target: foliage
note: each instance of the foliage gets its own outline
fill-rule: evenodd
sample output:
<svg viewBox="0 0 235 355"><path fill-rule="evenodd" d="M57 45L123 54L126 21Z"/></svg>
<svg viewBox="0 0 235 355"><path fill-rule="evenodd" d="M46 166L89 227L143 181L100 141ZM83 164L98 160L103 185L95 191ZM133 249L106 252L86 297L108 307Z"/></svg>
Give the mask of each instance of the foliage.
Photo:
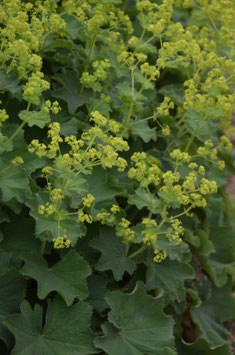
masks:
<svg viewBox="0 0 235 355"><path fill-rule="evenodd" d="M107 354L112 355L219 354L228 355L232 352L229 334L222 323L235 318L235 300L231 295L234 288L235 266L234 242L235 238L234 203L225 192L226 177L235 172L235 159L230 139L234 132L231 123L235 109L235 31L234 27L235 5L232 0L61 0L3 0L0 6L1 36L0 67L0 195L1 201L0 268L0 354Z"/></svg>

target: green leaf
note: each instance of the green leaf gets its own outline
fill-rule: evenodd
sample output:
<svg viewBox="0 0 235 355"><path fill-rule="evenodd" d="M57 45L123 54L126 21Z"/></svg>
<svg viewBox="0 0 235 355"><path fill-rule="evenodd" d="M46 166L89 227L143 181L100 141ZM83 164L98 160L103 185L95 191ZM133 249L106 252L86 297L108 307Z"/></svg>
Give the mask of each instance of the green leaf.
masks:
<svg viewBox="0 0 235 355"><path fill-rule="evenodd" d="M21 314L15 314L8 316L4 322L10 330L15 335L16 343L11 355L27 355L31 354L38 355L63 355L68 354L85 355L89 355L97 352L92 343L93 335L90 329L91 309L89 305L85 302L81 302L67 308L61 299L58 298L49 303L46 318L45 326L42 328L42 322L43 310L39 305L35 305L34 310L32 310L28 302L24 301L21 306Z"/></svg>
<svg viewBox="0 0 235 355"><path fill-rule="evenodd" d="M77 17L72 15L69 15L65 13L61 17L65 20L66 24L66 32L68 32L72 38L73 40L78 39L84 40L84 37L81 37L81 33L83 28L81 21L80 23Z"/></svg>
<svg viewBox="0 0 235 355"><path fill-rule="evenodd" d="M63 257L63 259L49 269L46 262L42 257L35 253L30 253L22 255L22 258L25 262L25 266L20 270L23 275L31 277L38 281L38 298L43 299L52 291L56 291L63 297L68 307L72 304L74 299L77 297L81 300L85 299L88 295L86 279L91 273L90 267L86 261L82 259L80 255L75 251L73 250Z"/></svg>
<svg viewBox="0 0 235 355"><path fill-rule="evenodd" d="M180 245L177 245L173 242L175 241L169 241L168 238L166 238L165 234L159 234L157 243L159 248L159 250L165 250L167 254L171 260L176 260L180 262L183 260L184 256L186 253L190 256L189 252L190 252L188 245L188 244L183 241Z"/></svg>
<svg viewBox="0 0 235 355"><path fill-rule="evenodd" d="M171 260L168 258L160 263L152 263L148 266L146 278L146 282L148 290L152 290L157 287L161 287L165 292L165 297L167 302L176 300L179 302L184 300L186 291L185 284L185 280L193 279L195 273L193 268L188 262L188 260L183 262L179 262L175 260Z"/></svg>
<svg viewBox="0 0 235 355"><path fill-rule="evenodd" d="M124 273L126 270L129 274L133 274L135 268L135 264L133 260L126 258L125 253L126 247L121 237L117 236L114 229L110 227L102 227L100 230L100 234L96 237L90 242L90 246L91 246L100 251L102 255L98 261L96 265L96 269L101 271L112 270L114 277L117 281L122 279Z"/></svg>
<svg viewBox="0 0 235 355"><path fill-rule="evenodd" d="M97 167L93 169L92 175L87 175L86 178L87 181L89 186L89 193L92 194L95 198L95 207L96 209L107 208L111 207L112 205L116 203L115 196L120 193L119 189L116 187L112 186L109 184L107 175L105 170L101 167Z"/></svg>
<svg viewBox="0 0 235 355"><path fill-rule="evenodd" d="M79 128L79 120L73 117L69 120L65 122L61 123L60 130L61 135L67 136L76 135L77 132Z"/></svg>
<svg viewBox="0 0 235 355"><path fill-rule="evenodd" d="M15 255L19 256L23 253L31 251L39 251L41 243L38 239L36 239L34 235L35 231L35 224L32 218L25 218L25 216L12 214L10 219L10 223L6 223L2 226L3 236L3 240L0 246L6 250L6 251L11 252Z"/></svg>
<svg viewBox="0 0 235 355"><path fill-rule="evenodd" d="M235 248L235 231L232 227L222 226L214 226L210 232L210 240L214 246L214 252L207 257L200 254L198 256L202 266L212 279L219 288L226 284L227 280L228 274L231 274L234 278L235 274L235 256L234 252Z"/></svg>
<svg viewBox="0 0 235 355"><path fill-rule="evenodd" d="M184 100L184 90L183 86L175 84L169 84L171 85L167 85L161 88L158 92L165 96L169 97L174 103L178 105L183 104Z"/></svg>
<svg viewBox="0 0 235 355"><path fill-rule="evenodd" d="M16 198L19 202L23 202L25 198L25 189L26 189L28 185L28 181L27 176L24 170L24 169L19 166L13 166L7 161L0 159L0 189L2 193L2 197L3 201L9 201L14 198Z"/></svg>
<svg viewBox="0 0 235 355"><path fill-rule="evenodd" d="M149 195L144 189L143 189L139 187L135 192L135 195L129 195L128 202L129 204L133 204L137 206L138 209L142 209L142 208L146 207L153 213L158 213L162 211L161 202L160 200L150 193Z"/></svg>
<svg viewBox="0 0 235 355"><path fill-rule="evenodd" d="M204 112L203 114L197 110L195 109L191 109L186 112L187 121L188 125L186 127L190 133L195 135L199 140L204 141L206 140L204 139L209 139L213 136L216 136L216 131L215 127L211 124L211 120L206 119Z"/></svg>
<svg viewBox="0 0 235 355"><path fill-rule="evenodd" d="M0 292L0 337L8 346L8 347L12 345L13 341L12 337L5 325L2 322L5 317L11 313L18 312L20 308L20 304L24 298L26 291L26 282L19 274L10 264L10 255L4 251L0 251L0 285L1 283Z"/></svg>
<svg viewBox="0 0 235 355"><path fill-rule="evenodd" d="M47 113L42 111L36 112L38 111L33 111L27 112L26 110L19 112L19 116L23 121L27 122L28 126L31 127L35 125L41 128L44 128L45 125L50 122L50 115Z"/></svg>
<svg viewBox="0 0 235 355"><path fill-rule="evenodd" d="M161 299L152 297L146 294L146 291L142 283L138 283L136 287L132 293L128 294L117 292L110 292L105 298L111 309L108 315L109 323L106 323L102 326L105 336L95 339L95 345L103 350L110 355L118 355L122 354L135 355L164 355L177 354L174 350L173 323L171 317L165 315L162 310L163 307Z"/></svg>
<svg viewBox="0 0 235 355"><path fill-rule="evenodd" d="M47 216L39 214L36 210L31 210L30 215L34 218L36 223L35 234L43 240L51 241L55 238L59 237L58 222L57 218L53 215ZM68 235L68 239L71 240L71 246L76 245L77 239L83 236L85 231L84 225L77 223L77 221L70 216L66 216L60 220L60 227L67 230L66 234ZM49 231L49 236L48 234Z"/></svg>
<svg viewBox="0 0 235 355"><path fill-rule="evenodd" d="M86 103L89 99L89 92L86 90L84 94L80 94L80 83L79 76L73 71L68 70L60 74L55 74L57 75L53 78L63 85L62 86L62 87L57 89L53 91L53 97L59 98L67 102L68 106L69 113L72 115L74 114L78 107L80 107Z"/></svg>
<svg viewBox="0 0 235 355"><path fill-rule="evenodd" d="M22 130L14 137L13 144L14 142L14 147L13 151L5 153L4 152L4 157L9 161L14 159L16 157L16 153L17 151L17 155L22 157L24 161L23 167L28 174L30 174L37 169L45 166L46 162L46 158L45 157L39 158L35 154L28 151L28 147L24 139L24 131ZM9 137L13 135L19 126L17 125L9 125L4 127L4 133Z"/></svg>
<svg viewBox="0 0 235 355"><path fill-rule="evenodd" d="M0 285L1 283L0 292L0 338L4 340L9 347L12 343L12 338L8 331L6 327L2 322L5 317L10 314L18 312L20 308L20 304L25 297L26 289L26 281L21 277L17 271L11 270L0 278Z"/></svg>
<svg viewBox="0 0 235 355"><path fill-rule="evenodd" d="M44 49L45 52L47 52L55 50L57 48L63 48L71 50L73 47L73 43L67 39L66 40L62 39L55 39L55 40L51 38L50 40L48 39L46 43L47 43Z"/></svg>
<svg viewBox="0 0 235 355"><path fill-rule="evenodd" d="M213 287L211 295L211 298L201 304L198 308L192 309L191 313L193 321L195 322L199 330L200 338L206 340L212 349L228 344L229 344L229 333L220 322L231 319L235 318L235 299L231 295L232 288L232 284L230 281L225 287L219 288Z"/></svg>
<svg viewBox="0 0 235 355"><path fill-rule="evenodd" d="M131 132L132 134L139 137L146 143L147 143L151 140L156 141L157 136L156 133L156 129L154 128L150 128L147 122L145 121L140 122L136 121L134 121Z"/></svg>
<svg viewBox="0 0 235 355"><path fill-rule="evenodd" d="M96 311L100 312L100 313L104 311L108 306L104 298L105 294L109 291L106 287L107 283L107 280L103 277L105 276L93 274L87 278L89 292L89 296L87 301L93 306Z"/></svg>
<svg viewBox="0 0 235 355"><path fill-rule="evenodd" d="M177 345L178 354L183 355L231 355L231 349L230 345L226 344L227 345L220 346L214 349L210 346L206 340L199 338L194 343L190 344L183 341L182 342L181 344L177 344L178 346Z"/></svg>
<svg viewBox="0 0 235 355"><path fill-rule="evenodd" d="M88 191L88 184L86 180L79 175L73 177L67 181L64 191L66 195L71 197L75 195L73 194L85 195Z"/></svg>
<svg viewBox="0 0 235 355"><path fill-rule="evenodd" d="M18 93L21 89L19 85L19 79L11 73L12 74L7 74L2 70L0 70L0 92L3 91L8 91L14 94Z"/></svg>

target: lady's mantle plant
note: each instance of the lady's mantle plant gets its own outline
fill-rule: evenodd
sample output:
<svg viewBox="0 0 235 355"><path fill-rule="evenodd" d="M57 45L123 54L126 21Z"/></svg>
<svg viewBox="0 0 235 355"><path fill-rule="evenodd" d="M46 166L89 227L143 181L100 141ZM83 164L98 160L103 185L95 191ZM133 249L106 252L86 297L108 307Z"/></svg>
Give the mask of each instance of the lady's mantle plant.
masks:
<svg viewBox="0 0 235 355"><path fill-rule="evenodd" d="M1 220L2 226L0 258L0 342L1 354L98 354L121 355L210 354L229 355L231 351L229 334L222 323L235 317L235 302L231 295L235 273L234 246L235 234L234 205L225 192L226 176L235 172L234 155L230 138L234 133L231 122L235 108L235 31L234 27L235 5L232 0L164 0L160 1L82 0L44 1L2 0L0 7L0 96L1 156L0 160Z"/></svg>

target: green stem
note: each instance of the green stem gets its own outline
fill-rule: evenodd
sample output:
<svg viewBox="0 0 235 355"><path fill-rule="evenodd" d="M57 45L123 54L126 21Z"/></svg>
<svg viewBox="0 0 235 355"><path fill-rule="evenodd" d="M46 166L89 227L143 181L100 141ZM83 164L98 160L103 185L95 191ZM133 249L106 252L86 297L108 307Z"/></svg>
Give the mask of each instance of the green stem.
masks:
<svg viewBox="0 0 235 355"><path fill-rule="evenodd" d="M97 36L97 34L94 34L91 45L88 56L87 63L85 66L83 73L85 73L87 71L90 61L92 55L96 40ZM80 92L82 93L84 89L84 85L82 85L81 88Z"/></svg>
<svg viewBox="0 0 235 355"><path fill-rule="evenodd" d="M129 242L126 244L125 255L126 257L128 255L129 247L130 243Z"/></svg>
<svg viewBox="0 0 235 355"><path fill-rule="evenodd" d="M186 146L184 151L187 152L188 152L189 149L194 139L197 132L197 130L195 130L195 132L191 136Z"/></svg>
<svg viewBox="0 0 235 355"><path fill-rule="evenodd" d="M139 40L135 49L133 53L135 53L137 51L141 44L146 31L147 30L143 29L141 36L139 39Z"/></svg>
<svg viewBox="0 0 235 355"><path fill-rule="evenodd" d="M177 127L180 126L181 123L185 120L185 116L184 116L180 118L178 122L177 122L175 126Z"/></svg>
<svg viewBox="0 0 235 355"><path fill-rule="evenodd" d="M178 217L182 216L188 212L194 207L192 206L191 205L188 209L181 213L177 215L173 216L172 215L172 219L178 218Z"/></svg>
<svg viewBox="0 0 235 355"><path fill-rule="evenodd" d="M44 239L41 244L40 253L39 251L40 256L43 256L45 249L46 245L46 241Z"/></svg>
<svg viewBox="0 0 235 355"><path fill-rule="evenodd" d="M181 127L179 131L178 130L177 138L181 138L180 137L185 128L186 124L186 121Z"/></svg>
<svg viewBox="0 0 235 355"><path fill-rule="evenodd" d="M115 72L113 72L113 73L110 77L103 90L103 93L106 94L106 92L111 83L112 80L115 76Z"/></svg>
<svg viewBox="0 0 235 355"><path fill-rule="evenodd" d="M135 252L129 255L128 257L129 259L133 258L143 252L147 247L147 245L143 245L142 247Z"/></svg>
<svg viewBox="0 0 235 355"><path fill-rule="evenodd" d="M29 113L30 103L28 103L25 116L25 122L24 120L12 136L7 140L6 144L9 144L16 135L17 135L27 122L26 122L28 111Z"/></svg>
<svg viewBox="0 0 235 355"><path fill-rule="evenodd" d="M173 148L174 142L173 140L167 147L164 153L167 153L171 148L172 146Z"/></svg>
<svg viewBox="0 0 235 355"><path fill-rule="evenodd" d="M144 121L151 119L155 117L153 114L152 116L150 116L148 117L135 122L134 125L138 124Z"/></svg>

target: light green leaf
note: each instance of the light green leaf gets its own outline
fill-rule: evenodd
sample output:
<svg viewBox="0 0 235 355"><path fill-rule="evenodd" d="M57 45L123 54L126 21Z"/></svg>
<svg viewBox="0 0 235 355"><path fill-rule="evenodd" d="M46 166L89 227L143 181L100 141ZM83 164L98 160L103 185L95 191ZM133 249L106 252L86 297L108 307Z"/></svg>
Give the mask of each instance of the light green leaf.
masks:
<svg viewBox="0 0 235 355"><path fill-rule="evenodd" d="M84 36L84 34L81 38L81 31L83 34L83 26L76 16L66 14L65 12L61 17L66 21L66 32L68 32L72 38L74 40L78 39L83 40Z"/></svg>
<svg viewBox="0 0 235 355"><path fill-rule="evenodd" d="M7 74L2 70L0 70L0 92L3 91L8 91L14 94L18 93L21 89L19 85L19 79L11 73L12 74Z"/></svg>
<svg viewBox="0 0 235 355"><path fill-rule="evenodd" d="M157 136L156 133L156 129L154 128L150 128L147 122L145 121L140 122L136 121L134 121L131 132L132 134L139 137L146 143L147 143L151 140L156 141Z"/></svg>
<svg viewBox="0 0 235 355"><path fill-rule="evenodd" d="M149 195L144 189L143 189L139 187L135 192L135 195L129 195L128 202L129 204L133 204L137 206L138 209L142 209L142 208L146 207L153 213L158 213L162 211L161 202L160 200L150 193Z"/></svg>
<svg viewBox="0 0 235 355"><path fill-rule="evenodd" d="M47 217L47 216L39 214L37 211L31 209L30 214L35 220L36 223L35 234L43 240L51 241L59 236L58 221L55 216L51 215ZM67 234L69 240L71 240L71 245L73 246L77 244L77 239L83 236L85 231L84 225L77 223L77 221L70 216L66 216L60 220L60 227L67 230L66 234ZM45 233L47 234L45 239ZM49 231L49 236L48 233Z"/></svg>
<svg viewBox="0 0 235 355"><path fill-rule="evenodd" d="M212 136L216 136L216 131L215 127L211 124L211 120L205 119L205 114L200 112L199 111L195 109L191 109L186 112L187 121L188 125L186 127L190 133L195 135L199 140L204 141L211 138Z"/></svg>
<svg viewBox="0 0 235 355"><path fill-rule="evenodd" d="M26 110L19 112L19 116L23 121L27 122L28 126L31 127L35 125L41 128L44 128L45 125L50 122L50 115L47 113L42 111L36 112L38 111L33 111L27 112Z"/></svg>
<svg viewBox="0 0 235 355"><path fill-rule="evenodd" d="M42 327L43 310L39 305L35 305L34 310L32 310L28 302L24 301L21 306L21 314L15 314L8 316L4 322L10 330L15 335L16 343L11 355L56 355L74 354L79 355L90 355L97 352L94 348L92 341L94 337L90 329L91 309L89 305L85 302L80 302L68 308L61 299L58 298L49 303L46 318L45 326Z"/></svg>
<svg viewBox="0 0 235 355"><path fill-rule="evenodd" d="M86 261L82 259L80 255L75 251L73 250L64 256L62 260L50 268L49 269L46 262L42 257L35 253L26 253L22 255L22 259L26 262L21 271L22 274L33 278L38 281L38 298L43 299L52 291L56 291L63 297L68 307L72 304L74 299L77 297L81 300L85 299L88 295L86 279L91 273L90 267Z"/></svg>
<svg viewBox="0 0 235 355"><path fill-rule="evenodd" d="M96 265L96 269L101 271L112 270L114 276L117 281L122 279L124 273L126 270L129 274L133 274L135 268L135 264L133 260L126 258L125 253L126 247L121 237L117 236L114 229L110 227L102 227L100 230L100 234L96 237L90 242L90 246L94 247L94 248L99 250L102 254Z"/></svg>
<svg viewBox="0 0 235 355"><path fill-rule="evenodd" d="M19 202L23 202L25 198L25 189L26 189L28 185L28 181L27 176L24 170L24 169L19 166L12 166L8 161L4 161L0 158L0 189L2 193L2 197L3 201L9 201L14 198L16 198Z"/></svg>
<svg viewBox="0 0 235 355"><path fill-rule="evenodd" d="M132 293L128 294L117 292L111 292L105 297L106 301L110 306L111 310L108 315L109 322L102 326L105 336L95 339L95 345L103 350L110 355L118 355L122 354L135 355L164 355L177 354L174 350L173 323L171 317L165 315L162 310L162 300L146 294L146 291L142 283L138 283L136 287Z"/></svg>
<svg viewBox="0 0 235 355"><path fill-rule="evenodd" d="M64 191L66 195L71 197L75 194L84 195L88 192L88 184L86 180L79 175L71 178L67 181L66 186Z"/></svg>

